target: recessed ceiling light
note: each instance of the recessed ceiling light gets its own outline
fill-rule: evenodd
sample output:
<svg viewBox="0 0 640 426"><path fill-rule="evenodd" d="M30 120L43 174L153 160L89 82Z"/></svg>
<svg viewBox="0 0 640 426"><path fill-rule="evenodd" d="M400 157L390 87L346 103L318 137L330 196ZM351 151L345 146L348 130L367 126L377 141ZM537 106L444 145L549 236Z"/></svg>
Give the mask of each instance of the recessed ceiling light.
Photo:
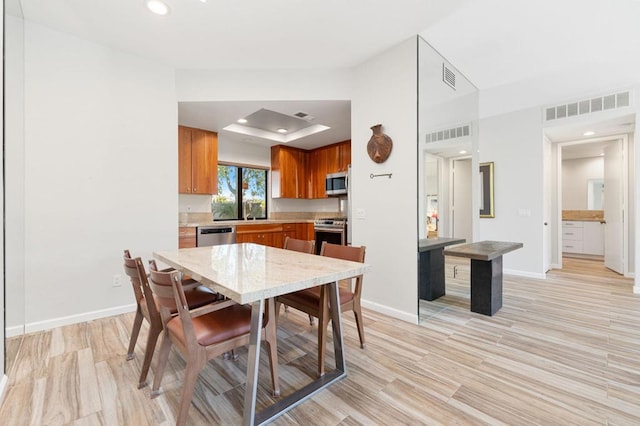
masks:
<svg viewBox="0 0 640 426"><path fill-rule="evenodd" d="M169 8L167 4L160 0L146 0L146 5L149 10L154 13L158 15L167 15L169 12Z"/></svg>
<svg viewBox="0 0 640 426"><path fill-rule="evenodd" d="M206 3L208 1L206 0L200 0L202 3Z"/></svg>
<svg viewBox="0 0 640 426"><path fill-rule="evenodd" d="M593 131L587 131L582 135L586 136L590 136L595 135L595 132Z"/></svg>
<svg viewBox="0 0 640 426"><path fill-rule="evenodd" d="M604 156L606 154L602 153L601 152L600 156Z"/></svg>
<svg viewBox="0 0 640 426"><path fill-rule="evenodd" d="M279 128L278 130L277 128L277 132L282 133L287 133L287 129L285 128Z"/></svg>
<svg viewBox="0 0 640 426"><path fill-rule="evenodd" d="M238 123L243 124L247 123L247 120L243 118L241 118L237 120Z"/></svg>
<svg viewBox="0 0 640 426"><path fill-rule="evenodd" d="M468 152L466 150L463 150L459 151L459 154L465 154Z"/></svg>

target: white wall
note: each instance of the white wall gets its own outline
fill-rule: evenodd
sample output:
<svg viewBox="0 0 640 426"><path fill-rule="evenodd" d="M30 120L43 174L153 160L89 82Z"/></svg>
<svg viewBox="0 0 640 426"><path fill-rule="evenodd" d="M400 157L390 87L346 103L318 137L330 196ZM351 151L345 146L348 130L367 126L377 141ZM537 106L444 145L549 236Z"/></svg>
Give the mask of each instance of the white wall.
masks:
<svg viewBox="0 0 640 426"><path fill-rule="evenodd" d="M25 59L25 125L25 229L26 267L25 271L27 331L39 329L130 309L133 302L132 288L123 277L122 287L112 287L113 275L122 275L122 249L129 248L133 254L149 259L152 250L177 248L176 214L177 210L177 110L174 71L113 49L51 30L31 22L26 22Z"/></svg>
<svg viewBox="0 0 640 426"><path fill-rule="evenodd" d="M5 220L8 225L5 230L6 257L5 284L6 298L9 302L5 308L7 332L8 336L24 333L25 311L25 289L24 285L25 275L25 221L24 217L25 189L25 177L24 109L24 21L8 14L5 18L5 76L7 83L5 87L5 103L7 107L5 113L5 171L6 175L5 186L6 209Z"/></svg>
<svg viewBox="0 0 640 426"><path fill-rule="evenodd" d="M417 176L417 38L412 38L354 68L352 107L352 208L354 213L362 209L366 218L353 220L353 245L366 245L366 262L373 266L364 279L363 304L408 321L417 322L417 237L418 233ZM387 161L381 164L374 163L368 156L366 146L372 134L370 127L376 124L383 124L383 131L393 139L393 149ZM370 179L370 174L392 173L391 180L385 177Z"/></svg>
<svg viewBox="0 0 640 426"><path fill-rule="evenodd" d="M5 359L5 315L0 315L0 330L2 330L2 339L0 339L0 365L2 365L0 379L0 403L2 402L6 390L7 382ZM0 25L0 43L3 47L3 66L0 70L0 77L4 82L4 56L5 52L4 43L4 20ZM0 164L0 182L2 189L2 193L0 199L0 208L4 209L4 198L5 192L3 164ZM3 277L5 276L4 249L4 231L2 237L0 237L0 263L3 273ZM0 106L0 123L4 129L4 83L0 89L0 96L3 100L2 106ZM2 279L0 283L0 306L5 307L5 283L6 279ZM4 0L0 0L0 6L4 11ZM4 146L4 132L0 137ZM2 226L6 231L6 224Z"/></svg>
<svg viewBox="0 0 640 426"><path fill-rule="evenodd" d="M593 157L587 158L562 160L562 210L588 210L587 193L588 195L588 179L603 179L604 175L604 157Z"/></svg>
<svg viewBox="0 0 640 426"><path fill-rule="evenodd" d="M506 273L515 273L521 275L543 277L543 182L543 138L540 107L527 109L480 119L479 162L494 162L494 192L495 218L482 218L479 223L479 240L494 240L520 242L524 244L523 248L505 255L503 259L503 266Z"/></svg>

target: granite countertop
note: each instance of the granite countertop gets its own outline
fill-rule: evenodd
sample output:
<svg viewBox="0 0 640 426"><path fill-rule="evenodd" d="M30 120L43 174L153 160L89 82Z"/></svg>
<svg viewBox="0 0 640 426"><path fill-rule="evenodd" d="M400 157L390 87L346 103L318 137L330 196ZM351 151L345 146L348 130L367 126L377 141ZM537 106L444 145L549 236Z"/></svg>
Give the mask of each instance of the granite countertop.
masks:
<svg viewBox="0 0 640 426"><path fill-rule="evenodd" d="M177 226L182 227L214 226L237 225L258 225L273 224L296 223L314 223L314 220L304 219L286 219L288 220L280 219L275 220L271 219L265 220L234 220L214 221L210 220L208 221L186 222L179 222Z"/></svg>

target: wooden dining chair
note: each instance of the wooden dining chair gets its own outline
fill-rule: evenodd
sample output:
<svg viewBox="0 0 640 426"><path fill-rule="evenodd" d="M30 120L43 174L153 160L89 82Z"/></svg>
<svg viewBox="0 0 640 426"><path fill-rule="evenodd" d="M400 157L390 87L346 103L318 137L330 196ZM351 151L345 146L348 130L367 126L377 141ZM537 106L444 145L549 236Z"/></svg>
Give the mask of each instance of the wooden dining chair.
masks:
<svg viewBox="0 0 640 426"><path fill-rule="evenodd" d="M239 347L249 344L252 311L250 306L238 304L231 300L224 300L190 311L186 303L185 293L176 272L151 271L149 279L151 287L157 299L164 326L163 338L151 394L152 399L159 395L159 388L167 364L171 346L175 345L186 360L186 369L176 425L185 425L198 374L210 359ZM268 317L273 308L273 300L265 314L261 336L267 342L274 396L280 396L278 371L276 329L272 319L271 323ZM178 315L172 317L170 307L178 306Z"/></svg>
<svg viewBox="0 0 640 426"><path fill-rule="evenodd" d="M330 318L328 298L325 294L325 286L320 286L282 295L277 297L275 302L276 318L279 312L279 306L283 304L304 312L313 317L318 318L318 375L322 376L324 372L324 365L327 328ZM338 290L341 312L350 311L354 312L361 348L365 347L364 329L361 309L362 275L355 277L355 287L351 288L351 279L348 286L340 286ZM357 247L332 244L325 241L322 245L320 255L335 258L364 263L366 246Z"/></svg>
<svg viewBox="0 0 640 426"><path fill-rule="evenodd" d="M289 250L305 253L312 254L314 253L315 245L315 241L313 240L307 241L309 240L296 239L286 236L284 242L283 248Z"/></svg>
<svg viewBox="0 0 640 426"><path fill-rule="evenodd" d="M135 347L143 320L147 320L149 329L138 387L142 389L146 384L146 380L157 341L162 329L162 321L158 307L149 285L146 272L140 258L132 258L129 250L124 250L124 272L130 278L136 301L136 311L127 354L127 360L133 359ZM221 296L195 281L190 279L183 282L188 305L192 308L203 306L219 300ZM169 309L174 316L177 312L175 304Z"/></svg>
<svg viewBox="0 0 640 426"><path fill-rule="evenodd" d="M315 240L306 240L290 238L291 237L287 236L285 238L283 249L290 250L310 254L315 254ZM312 326L314 322L314 317L311 315L309 315L309 322ZM288 312L288 305L285 305L285 312Z"/></svg>

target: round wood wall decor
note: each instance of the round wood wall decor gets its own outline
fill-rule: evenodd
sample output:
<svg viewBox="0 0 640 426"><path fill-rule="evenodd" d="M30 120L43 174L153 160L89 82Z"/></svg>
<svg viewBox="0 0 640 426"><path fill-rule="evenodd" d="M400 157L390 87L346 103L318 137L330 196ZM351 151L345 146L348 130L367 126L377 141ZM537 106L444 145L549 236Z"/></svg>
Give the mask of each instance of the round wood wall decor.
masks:
<svg viewBox="0 0 640 426"><path fill-rule="evenodd" d="M367 145L367 150L368 154L372 160L377 163L382 163L387 160L391 152L393 143L391 138L382 132L380 123L371 127L373 134Z"/></svg>

